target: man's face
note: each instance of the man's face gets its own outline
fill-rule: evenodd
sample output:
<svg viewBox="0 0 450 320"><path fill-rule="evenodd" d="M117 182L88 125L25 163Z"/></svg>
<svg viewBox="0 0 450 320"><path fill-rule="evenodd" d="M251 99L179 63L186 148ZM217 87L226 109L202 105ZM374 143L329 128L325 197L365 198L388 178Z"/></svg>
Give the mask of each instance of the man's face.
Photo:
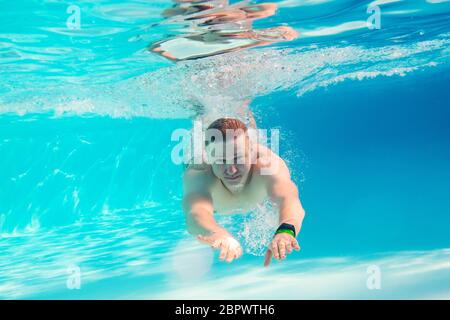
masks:
<svg viewBox="0 0 450 320"><path fill-rule="evenodd" d="M218 152L211 162L212 170L215 176L221 180L230 189L238 187L245 183L251 168L251 162L250 141L247 134L241 133L235 137L231 137L223 141L218 141L213 143L216 152Z"/></svg>

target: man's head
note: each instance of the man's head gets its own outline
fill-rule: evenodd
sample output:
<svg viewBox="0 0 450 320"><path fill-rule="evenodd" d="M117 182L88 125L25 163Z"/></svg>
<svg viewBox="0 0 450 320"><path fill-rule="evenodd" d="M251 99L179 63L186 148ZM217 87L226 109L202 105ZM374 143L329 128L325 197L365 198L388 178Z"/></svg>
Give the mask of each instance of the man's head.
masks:
<svg viewBox="0 0 450 320"><path fill-rule="evenodd" d="M240 188L246 181L251 169L252 157L252 150L247 128L245 124L239 120L231 118L220 118L211 123L207 129L205 139L205 147L208 158L208 163L211 164L214 175L221 180L229 190Z"/></svg>

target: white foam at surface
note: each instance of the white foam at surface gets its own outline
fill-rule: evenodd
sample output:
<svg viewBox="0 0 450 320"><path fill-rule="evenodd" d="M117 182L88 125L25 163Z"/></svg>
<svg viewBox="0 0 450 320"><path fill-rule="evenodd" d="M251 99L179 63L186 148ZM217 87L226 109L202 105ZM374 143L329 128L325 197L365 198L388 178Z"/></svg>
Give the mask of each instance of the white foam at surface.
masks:
<svg viewBox="0 0 450 320"><path fill-rule="evenodd" d="M267 48L227 54L193 61L184 62L111 85L94 85L89 87L80 85L48 86L41 93L38 87L32 92L25 90L11 90L0 98L0 113L11 112L21 114L32 112L54 112L57 116L67 113L79 115L88 114L106 115L116 117L185 118L194 116L200 108L210 109L215 108L220 112L229 113L238 108L246 101L278 91L295 90L300 95L349 79L358 80L380 76L404 75L413 71L448 64L450 43L449 34L444 34L435 39L411 43L369 48L360 46L336 46L320 48L314 46L304 47L296 50Z"/></svg>
<svg viewBox="0 0 450 320"><path fill-rule="evenodd" d="M306 30L302 32L302 35L308 37L326 36L338 34L353 30L367 28L367 22L365 21L350 21L352 22L347 22L336 26L326 27L322 27L318 29L314 30Z"/></svg>

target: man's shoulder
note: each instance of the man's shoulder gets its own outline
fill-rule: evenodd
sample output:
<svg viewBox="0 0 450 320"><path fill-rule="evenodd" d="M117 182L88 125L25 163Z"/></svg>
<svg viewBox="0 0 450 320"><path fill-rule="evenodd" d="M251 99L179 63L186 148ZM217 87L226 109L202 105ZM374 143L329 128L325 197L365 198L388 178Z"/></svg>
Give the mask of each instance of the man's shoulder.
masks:
<svg viewBox="0 0 450 320"><path fill-rule="evenodd" d="M264 177L267 179L271 177L289 174L289 171L286 164L284 160L269 148L265 146L259 144L257 158L254 165L254 172L259 176Z"/></svg>

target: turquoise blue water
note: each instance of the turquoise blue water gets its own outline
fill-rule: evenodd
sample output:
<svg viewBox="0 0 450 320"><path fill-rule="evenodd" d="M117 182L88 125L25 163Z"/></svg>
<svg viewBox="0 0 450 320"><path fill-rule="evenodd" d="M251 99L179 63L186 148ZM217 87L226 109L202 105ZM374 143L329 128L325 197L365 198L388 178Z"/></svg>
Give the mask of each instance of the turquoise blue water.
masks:
<svg viewBox="0 0 450 320"><path fill-rule="evenodd" d="M253 21L253 29L288 26L299 33L299 38L177 63L147 50L151 44L194 32L188 22L163 18L162 11L174 5L172 1L85 1L78 3L80 28L67 27L69 1L19 1L13 2L0 1L0 269L0 298L7 299L131 299L209 298L214 299L330 299L414 299L450 299L450 107L450 1L440 0L387 0L381 1L319 0L277 0L277 14ZM280 129L280 154L287 161L307 215L298 241L303 250L263 269L263 253L274 230L275 211L266 202L247 214L218 217L220 223L229 229L244 246L245 256L231 264L220 262L216 253L194 241L186 232L182 210L182 167L171 162L172 130L190 127L199 105L218 114L248 100L259 127ZM372 29L366 24L377 6L381 12L379 28ZM367 283L374 266L379 270L381 286L374 289Z"/></svg>

